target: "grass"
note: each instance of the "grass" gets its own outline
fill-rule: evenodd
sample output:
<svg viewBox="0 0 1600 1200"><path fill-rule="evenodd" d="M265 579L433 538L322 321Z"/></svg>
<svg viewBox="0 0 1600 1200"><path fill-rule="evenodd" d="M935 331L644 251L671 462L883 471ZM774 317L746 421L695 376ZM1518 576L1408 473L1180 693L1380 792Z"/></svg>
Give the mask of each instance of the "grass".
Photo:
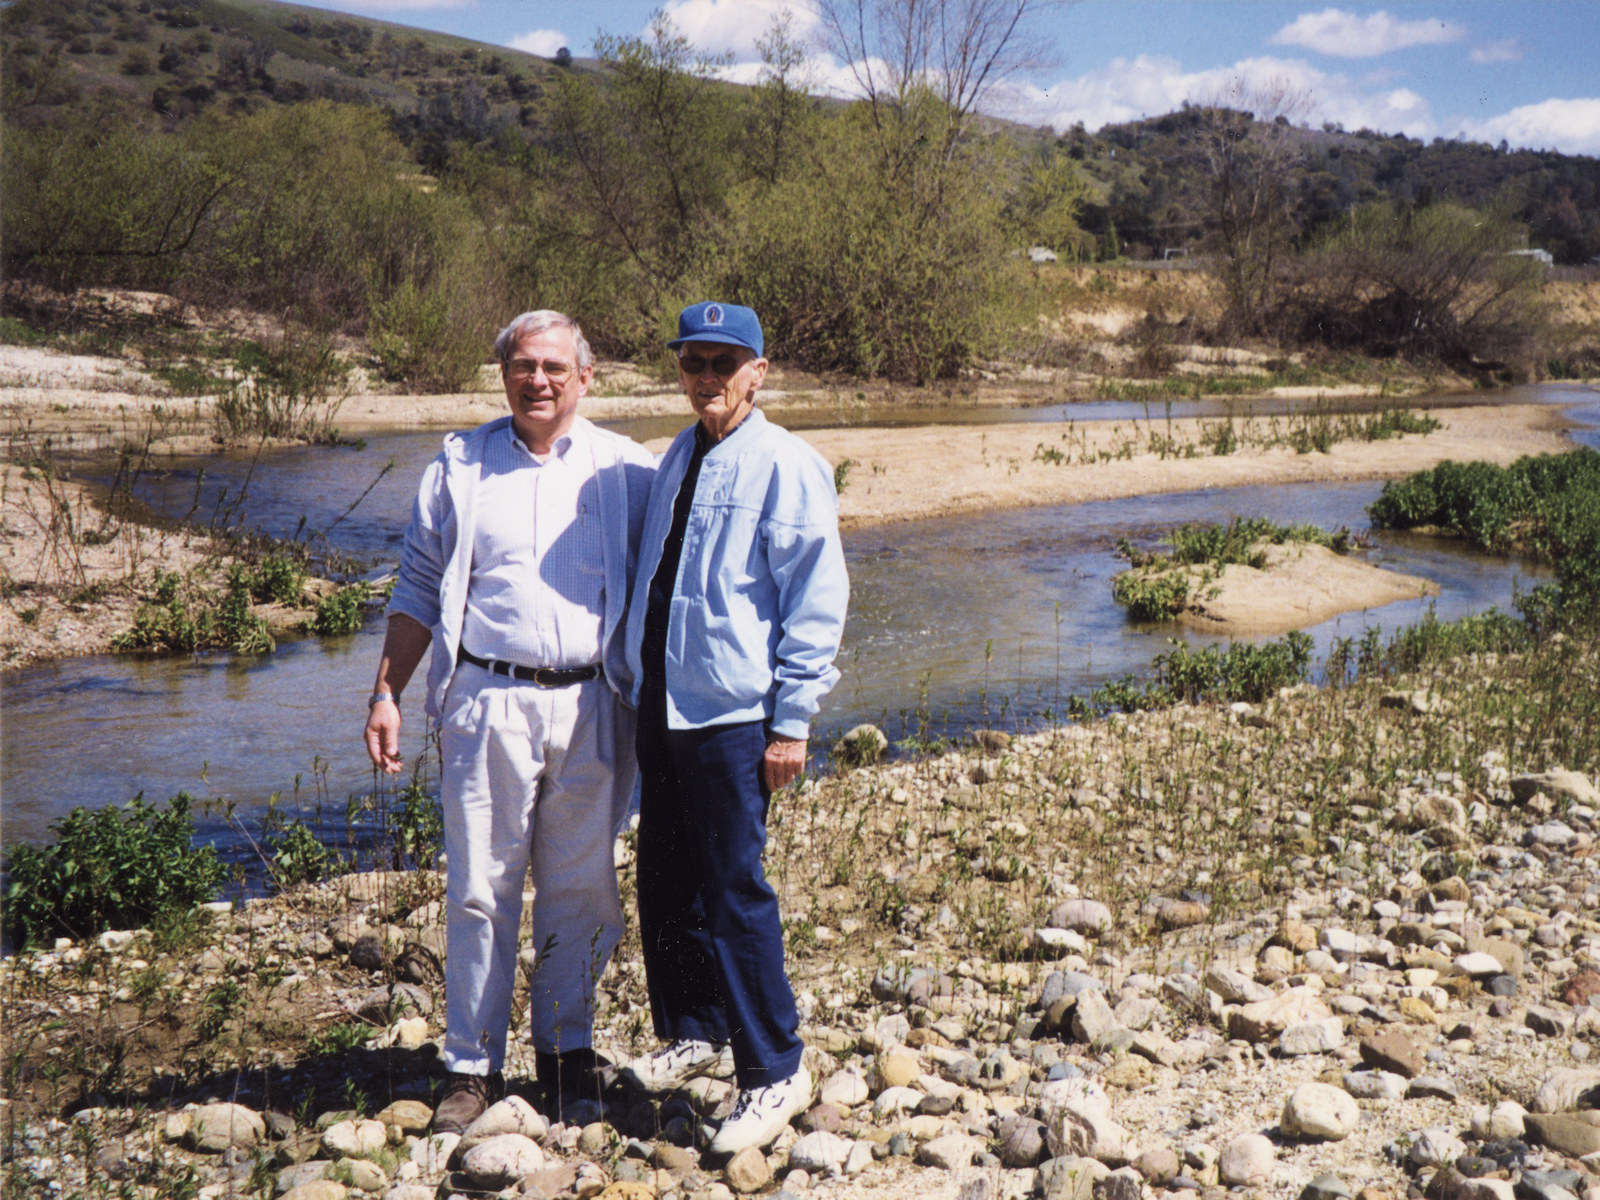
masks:
<svg viewBox="0 0 1600 1200"><path fill-rule="evenodd" d="M1171 414L1170 402L1181 397L1156 393L1141 393L1112 397L1145 403L1147 416L1142 424L1136 419L1127 428L1119 423L1111 425L1109 444L1091 436L1089 428L1069 419L1058 440L1064 445L1038 444L1033 459L1053 465L1087 465L1130 459L1139 454L1154 454L1161 459L1227 456L1247 447L1264 451L1280 448L1293 449L1297 454L1327 453L1340 442L1384 440L1405 434L1425 435L1439 428L1438 420L1400 405L1370 414L1339 412L1324 400L1287 417L1226 416L1220 419L1200 421L1195 436L1183 437ZM1164 421L1149 414L1152 400L1161 400L1167 409Z"/></svg>
<svg viewBox="0 0 1600 1200"><path fill-rule="evenodd" d="M1218 577L1228 564L1243 564L1262 570L1268 561L1264 545L1292 543L1322 545L1341 555L1349 552L1355 539L1347 528L1331 533L1313 525L1282 526L1264 518L1234 518L1226 524L1188 525L1172 529L1168 537L1169 552L1139 551L1122 538L1117 542L1117 554L1130 561L1131 569L1118 574L1113 581L1113 597L1135 620L1158 621L1173 619L1183 611L1193 592Z"/></svg>

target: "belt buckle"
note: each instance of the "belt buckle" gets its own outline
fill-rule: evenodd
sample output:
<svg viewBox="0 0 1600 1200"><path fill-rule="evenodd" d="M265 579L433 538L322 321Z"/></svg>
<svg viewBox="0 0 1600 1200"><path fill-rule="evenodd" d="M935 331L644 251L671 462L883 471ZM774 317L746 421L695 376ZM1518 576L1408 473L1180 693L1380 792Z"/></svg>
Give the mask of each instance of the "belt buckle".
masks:
<svg viewBox="0 0 1600 1200"><path fill-rule="evenodd" d="M560 685L547 677L555 674L555 669L547 667L539 667L532 670L532 681L537 685L544 688L553 688Z"/></svg>

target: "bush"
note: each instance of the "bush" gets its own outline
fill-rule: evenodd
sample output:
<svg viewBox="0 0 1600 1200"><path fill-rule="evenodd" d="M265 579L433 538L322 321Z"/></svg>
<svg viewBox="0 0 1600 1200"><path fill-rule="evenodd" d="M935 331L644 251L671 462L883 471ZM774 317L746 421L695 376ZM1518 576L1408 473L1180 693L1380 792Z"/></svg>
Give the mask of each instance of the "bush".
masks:
<svg viewBox="0 0 1600 1200"><path fill-rule="evenodd" d="M4 894L4 924L8 937L19 945L36 945L57 934L83 940L107 929L142 927L215 898L224 877L224 868L212 846L193 846L194 823L189 812L193 797L179 792L162 811L144 802L142 793L121 809L77 807L51 827L56 841L42 849L26 846L14 847L7 862L8 881Z"/></svg>
<svg viewBox="0 0 1600 1200"><path fill-rule="evenodd" d="M1557 576L1558 592L1535 592L1524 609L1524 616L1539 615L1540 623L1575 621L1591 622L1600 617L1600 452L1585 448L1558 455L1523 457L1504 469L1485 462L1464 463L1447 462L1386 485L1368 511L1376 526L1395 528L1434 527L1466 537L1476 548L1494 552L1518 549L1553 565Z"/></svg>
<svg viewBox="0 0 1600 1200"><path fill-rule="evenodd" d="M1546 316L1540 294L1542 271L1536 262L1506 255L1524 242L1525 230L1503 214L1442 204L1419 208L1376 201L1359 208L1297 266L1301 278L1289 308L1299 308L1297 320L1303 340L1383 356L1437 361L1462 370L1531 373L1545 358Z"/></svg>

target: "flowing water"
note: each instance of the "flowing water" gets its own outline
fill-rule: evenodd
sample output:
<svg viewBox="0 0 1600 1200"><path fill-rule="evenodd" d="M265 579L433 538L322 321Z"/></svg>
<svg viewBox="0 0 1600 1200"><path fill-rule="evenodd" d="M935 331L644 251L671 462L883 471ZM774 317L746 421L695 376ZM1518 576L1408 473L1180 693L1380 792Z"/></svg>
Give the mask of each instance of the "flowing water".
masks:
<svg viewBox="0 0 1600 1200"><path fill-rule="evenodd" d="M953 734L975 725L1022 728L1056 719L1069 695L1144 668L1166 648L1171 629L1131 624L1109 597L1118 537L1151 543L1174 524L1244 515L1364 530L1377 482L1216 490L955 517L852 532L845 540L854 590L838 685L819 714L818 733L836 732L862 720L877 721L894 740L919 730ZM5 842L38 841L72 806L123 803L140 791L159 801L181 790L216 803L198 822L242 861L249 858L249 840L226 809L251 828L274 792L303 811L319 806L333 824L342 826L347 796L371 792L373 779L360 742L363 708L384 632L380 619L350 637L285 643L273 655L248 659L225 654L159 659L113 656L69 660L4 675L0 764ZM310 448L281 451L259 462L229 457L181 464L140 481L140 497L160 514L208 518L246 497L235 518L285 536L302 527L324 531L315 544L368 563L394 563L419 472L439 447L439 433L372 436L363 451ZM1477 555L1433 539L1375 534L1373 560L1438 582L1441 619L1510 605L1514 587L1542 576L1526 563ZM1375 623L1387 633L1419 618L1427 604L1416 600L1335 619L1311 630L1320 650ZM1518 389L1553 402L1583 405L1583 442L1600 447L1600 404L1592 391ZM421 675L408 696L406 753L415 754L421 718ZM1098 419L1143 419L1142 406L1122 406ZM646 438L657 431L629 423L624 430ZM1501 403L1532 398L1499 393Z"/></svg>

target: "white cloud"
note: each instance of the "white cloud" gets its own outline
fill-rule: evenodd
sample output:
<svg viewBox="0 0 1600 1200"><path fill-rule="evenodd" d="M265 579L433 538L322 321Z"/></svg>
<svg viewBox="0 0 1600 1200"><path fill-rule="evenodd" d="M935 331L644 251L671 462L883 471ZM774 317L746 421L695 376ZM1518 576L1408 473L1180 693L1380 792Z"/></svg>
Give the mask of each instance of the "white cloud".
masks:
<svg viewBox="0 0 1600 1200"><path fill-rule="evenodd" d="M1553 149L1569 154L1600 155L1600 98L1554 99L1516 108L1504 114L1479 121L1464 121L1461 129L1465 135L1474 139L1494 143L1504 139L1514 147L1536 149Z"/></svg>
<svg viewBox="0 0 1600 1200"><path fill-rule="evenodd" d="M1398 20L1382 10L1363 17L1330 7L1320 13L1303 14L1273 34L1270 44L1298 46L1327 55L1341 57L1370 57L1413 46L1442 44L1459 40L1467 34L1464 27L1440 19Z"/></svg>
<svg viewBox="0 0 1600 1200"><path fill-rule="evenodd" d="M541 29L518 35L512 38L507 44L510 48L545 57L551 57L564 46L571 46L565 34L558 30L548 29Z"/></svg>
<svg viewBox="0 0 1600 1200"><path fill-rule="evenodd" d="M1472 49L1469 56L1471 62L1478 64L1487 64L1520 60L1524 53L1518 38L1512 37L1476 46Z"/></svg>
<svg viewBox="0 0 1600 1200"><path fill-rule="evenodd" d="M786 8L791 14L790 36L799 42L807 38L817 23L817 15L806 0L669 0L662 9L677 28L696 48L712 54L730 53L738 61L759 58L755 43L767 33L774 19Z"/></svg>

